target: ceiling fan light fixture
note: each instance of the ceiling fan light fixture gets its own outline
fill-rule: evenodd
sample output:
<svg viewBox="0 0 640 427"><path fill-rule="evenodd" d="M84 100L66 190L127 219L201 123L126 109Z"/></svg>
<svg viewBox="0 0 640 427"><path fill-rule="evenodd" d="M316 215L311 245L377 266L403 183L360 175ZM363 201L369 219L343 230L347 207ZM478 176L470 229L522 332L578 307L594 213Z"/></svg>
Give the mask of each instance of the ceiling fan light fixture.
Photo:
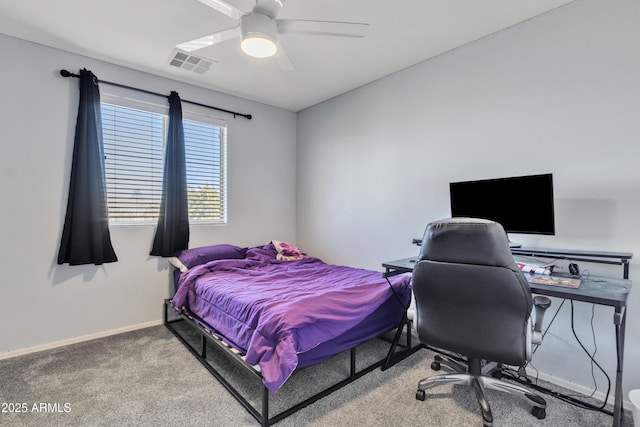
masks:
<svg viewBox="0 0 640 427"><path fill-rule="evenodd" d="M241 33L242 35L241 48L247 55L258 58L266 58L274 55L277 50L276 38L277 30L275 19L261 13L253 13L245 15L241 18Z"/></svg>
<svg viewBox="0 0 640 427"><path fill-rule="evenodd" d="M258 35L252 35L248 37L243 39L241 43L241 48L247 55L258 58L265 58L273 56L277 52L277 47L273 40L270 40L269 38Z"/></svg>

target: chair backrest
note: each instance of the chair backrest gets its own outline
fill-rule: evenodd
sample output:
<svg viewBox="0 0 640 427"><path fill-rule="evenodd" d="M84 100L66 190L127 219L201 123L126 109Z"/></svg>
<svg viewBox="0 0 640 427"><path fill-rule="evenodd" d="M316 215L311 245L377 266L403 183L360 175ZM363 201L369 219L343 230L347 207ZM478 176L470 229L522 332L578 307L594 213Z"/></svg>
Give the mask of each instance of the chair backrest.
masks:
<svg viewBox="0 0 640 427"><path fill-rule="evenodd" d="M420 341L435 347L472 357L518 366L527 360L527 328L532 306L532 295L527 281L513 259L506 234L501 225L492 221L467 218L453 218L431 222L425 230L420 255L413 272L412 283L416 304L416 327Z"/></svg>

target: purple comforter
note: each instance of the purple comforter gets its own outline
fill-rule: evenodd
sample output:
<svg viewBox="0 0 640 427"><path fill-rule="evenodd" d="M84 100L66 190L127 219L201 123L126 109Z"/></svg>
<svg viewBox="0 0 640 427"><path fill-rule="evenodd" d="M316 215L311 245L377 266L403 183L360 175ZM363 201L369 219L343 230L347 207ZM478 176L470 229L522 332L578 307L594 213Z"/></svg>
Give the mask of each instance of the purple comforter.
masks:
<svg viewBox="0 0 640 427"><path fill-rule="evenodd" d="M186 308L230 341L232 345L246 351L245 362L260 365L265 386L272 392L276 392L298 365L298 354L303 353L351 329L373 312L392 295L392 291L380 272L327 264L316 258L308 258L292 261L279 261L271 244L260 248L250 248L245 259L218 260L196 267L181 275L173 302L176 308ZM410 290L408 276L395 276L391 280L395 290L405 299ZM404 309L398 303L398 313Z"/></svg>

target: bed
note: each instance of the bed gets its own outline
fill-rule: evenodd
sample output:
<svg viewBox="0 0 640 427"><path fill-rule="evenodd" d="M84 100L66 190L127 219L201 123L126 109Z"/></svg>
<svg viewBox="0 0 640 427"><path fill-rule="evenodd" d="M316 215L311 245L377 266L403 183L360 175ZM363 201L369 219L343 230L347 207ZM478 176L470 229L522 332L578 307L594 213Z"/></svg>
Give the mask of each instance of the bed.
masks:
<svg viewBox="0 0 640 427"><path fill-rule="evenodd" d="M246 249L230 245L218 245L186 251L171 260L176 269L176 292L169 305L199 329L207 333L225 353L235 355L240 363L250 367L260 378L265 389L265 397L278 391L295 370L318 363L335 354L352 349L359 344L398 328L392 346L396 345L406 314L411 292L409 275L396 276L386 279L380 272L328 264L317 258L308 256L293 246L281 242L273 241L265 245ZM265 426L276 421L268 416L268 406L263 403L263 413L256 412L251 414ZM190 350L196 355L205 352L206 345L203 338L201 351ZM352 372L353 380L360 375ZM382 366L382 362L373 367Z"/></svg>

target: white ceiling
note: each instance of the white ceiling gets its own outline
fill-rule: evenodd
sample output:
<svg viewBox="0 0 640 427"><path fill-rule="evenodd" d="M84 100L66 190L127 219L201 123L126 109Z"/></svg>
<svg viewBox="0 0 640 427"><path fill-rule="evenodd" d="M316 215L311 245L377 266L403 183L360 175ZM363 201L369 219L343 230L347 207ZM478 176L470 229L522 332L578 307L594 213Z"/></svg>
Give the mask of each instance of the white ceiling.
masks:
<svg viewBox="0 0 640 427"><path fill-rule="evenodd" d="M253 100L293 111L297 111L355 88L568 3L575 0L412 0L387 1L377 0L287 0L277 18L363 22L370 24L366 36L360 39L301 35L281 35L279 39L296 68L291 71L281 71L273 59L254 59L240 52L238 40L232 40L194 52L199 56L216 61L209 71L202 75L169 66L169 60L176 44L235 26L236 22L196 0L0 0L0 32L15 37ZM231 4L244 11L251 11L255 0L227 0ZM110 76L99 76L108 81Z"/></svg>

